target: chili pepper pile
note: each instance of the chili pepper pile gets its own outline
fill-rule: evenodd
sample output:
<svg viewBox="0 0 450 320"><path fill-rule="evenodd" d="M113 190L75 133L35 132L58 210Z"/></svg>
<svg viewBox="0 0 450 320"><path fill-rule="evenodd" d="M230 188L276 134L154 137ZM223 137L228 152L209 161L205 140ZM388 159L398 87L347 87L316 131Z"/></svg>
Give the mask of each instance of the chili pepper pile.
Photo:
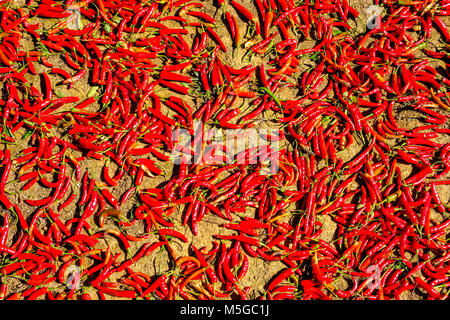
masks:
<svg viewBox="0 0 450 320"><path fill-rule="evenodd" d="M450 147L448 121L450 105L450 34L445 22L450 12L450 1L373 1L384 11L371 30L355 7L357 0L226 0L212 1L178 0L87 0L81 1L19 0L0 3L0 77L2 85L1 109L0 192L1 211L0 246L0 299L185 299L189 300L240 299L447 299L450 285L449 196ZM276 138L281 147L265 155L279 161L279 171L265 173L266 161L173 163L174 132L181 127L193 133L196 120L217 129L259 129L262 123L280 130ZM157 255L165 257L167 265L150 274L141 266ZM257 159L262 150L248 148L238 155L238 159ZM264 276L270 270L265 286L253 287L248 275ZM324 236L326 228L334 228L332 240ZM81 92L79 83L88 83L88 92ZM208 221L217 221L214 229Z"/></svg>

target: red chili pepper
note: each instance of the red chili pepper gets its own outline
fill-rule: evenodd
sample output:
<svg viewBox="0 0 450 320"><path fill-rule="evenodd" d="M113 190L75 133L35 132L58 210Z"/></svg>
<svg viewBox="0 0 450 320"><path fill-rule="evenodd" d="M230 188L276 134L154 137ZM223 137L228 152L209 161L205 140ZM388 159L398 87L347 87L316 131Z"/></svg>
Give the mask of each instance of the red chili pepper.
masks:
<svg viewBox="0 0 450 320"><path fill-rule="evenodd" d="M450 34L448 30L446 25L439 16L435 15L433 18L433 21L439 29L444 36L445 38L445 42L450 42Z"/></svg>
<svg viewBox="0 0 450 320"><path fill-rule="evenodd" d="M73 76L69 78L64 80L62 83L65 84L70 84L75 82L79 80L86 74L87 70L88 69L83 69L81 70Z"/></svg>
<svg viewBox="0 0 450 320"><path fill-rule="evenodd" d="M419 277L415 277L414 280L416 285L421 288L425 290L431 296L436 298L436 297L440 296L439 292L437 291L430 285L421 278Z"/></svg>
<svg viewBox="0 0 450 320"><path fill-rule="evenodd" d="M133 290L122 290L104 287L104 286L97 285L96 288L102 292L109 295L116 297L120 297L125 298L135 299L137 295L137 292Z"/></svg>
<svg viewBox="0 0 450 320"><path fill-rule="evenodd" d="M160 73L161 79L165 80L176 81L188 82L188 83L192 82L192 79L189 77L167 71L163 71Z"/></svg>
<svg viewBox="0 0 450 320"><path fill-rule="evenodd" d="M224 52L227 52L227 49L225 45L221 39L215 31L210 27L209 26L206 30L219 45L220 49Z"/></svg>
<svg viewBox="0 0 450 320"><path fill-rule="evenodd" d="M161 235L165 236L166 235L172 236L178 238L184 242L188 242L188 240L185 235L175 230L171 229L158 229L158 233Z"/></svg>

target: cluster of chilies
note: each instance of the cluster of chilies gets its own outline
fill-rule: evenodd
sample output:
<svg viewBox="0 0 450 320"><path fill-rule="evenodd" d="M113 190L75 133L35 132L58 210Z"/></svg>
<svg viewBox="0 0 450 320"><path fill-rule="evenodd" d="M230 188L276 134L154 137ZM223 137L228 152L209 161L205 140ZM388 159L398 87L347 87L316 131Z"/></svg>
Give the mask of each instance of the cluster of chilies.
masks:
<svg viewBox="0 0 450 320"><path fill-rule="evenodd" d="M361 14L345 0L283 0L227 1L163 0L142 3L134 0L28 0L24 6L12 0L0 7L0 78L4 86L0 103L2 117L0 161L0 202L3 208L0 236L0 299L186 299L404 299L408 291L426 299L447 299L450 276L448 197L450 150L448 123L450 74L449 53L450 35L443 19L450 14L450 1L373 1L386 11L375 27L357 35L353 27ZM288 146L273 153L279 164L278 172L264 173L265 162L176 163L170 176L161 168L170 164L176 128L193 131L195 120L226 129L254 128L267 114L282 128L277 138ZM283 265L262 288L253 288L244 276L252 270L253 259L263 259L267 265ZM162 252L167 253L169 269L156 274L143 273L137 266ZM209 234L211 246L195 247L195 237L206 230L205 216L219 221L220 233ZM230 54L240 51L260 62L233 68ZM83 100L77 95L63 96L59 88L74 89L86 80L91 88ZM337 228L333 240L322 238L329 216ZM236 159L258 158L259 149L246 149ZM433 32L440 35L439 50L428 45ZM26 287L16 292L9 279L19 279ZM189 254L177 252L175 243L187 245ZM92 162L101 163L100 174L90 170ZM119 242L121 251L110 244L112 235ZM32 38L36 50L22 47ZM148 188L156 177L165 183ZM191 235L184 234L179 227L188 225ZM287 92L297 97L290 100L281 98ZM121 188L126 181L133 181L128 189ZM19 139L29 144L20 150ZM300 46L307 40L315 45ZM230 34L218 31L225 26Z"/></svg>

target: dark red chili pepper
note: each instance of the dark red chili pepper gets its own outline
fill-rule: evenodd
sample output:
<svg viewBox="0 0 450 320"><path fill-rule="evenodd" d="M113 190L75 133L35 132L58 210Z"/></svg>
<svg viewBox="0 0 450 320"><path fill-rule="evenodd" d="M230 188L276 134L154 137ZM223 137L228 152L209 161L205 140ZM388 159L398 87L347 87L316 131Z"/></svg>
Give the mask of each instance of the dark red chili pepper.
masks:
<svg viewBox="0 0 450 320"><path fill-rule="evenodd" d="M433 19L433 21L439 29L442 34L443 34L445 38L445 42L450 42L450 34L448 30L446 25L439 16L435 15Z"/></svg>

